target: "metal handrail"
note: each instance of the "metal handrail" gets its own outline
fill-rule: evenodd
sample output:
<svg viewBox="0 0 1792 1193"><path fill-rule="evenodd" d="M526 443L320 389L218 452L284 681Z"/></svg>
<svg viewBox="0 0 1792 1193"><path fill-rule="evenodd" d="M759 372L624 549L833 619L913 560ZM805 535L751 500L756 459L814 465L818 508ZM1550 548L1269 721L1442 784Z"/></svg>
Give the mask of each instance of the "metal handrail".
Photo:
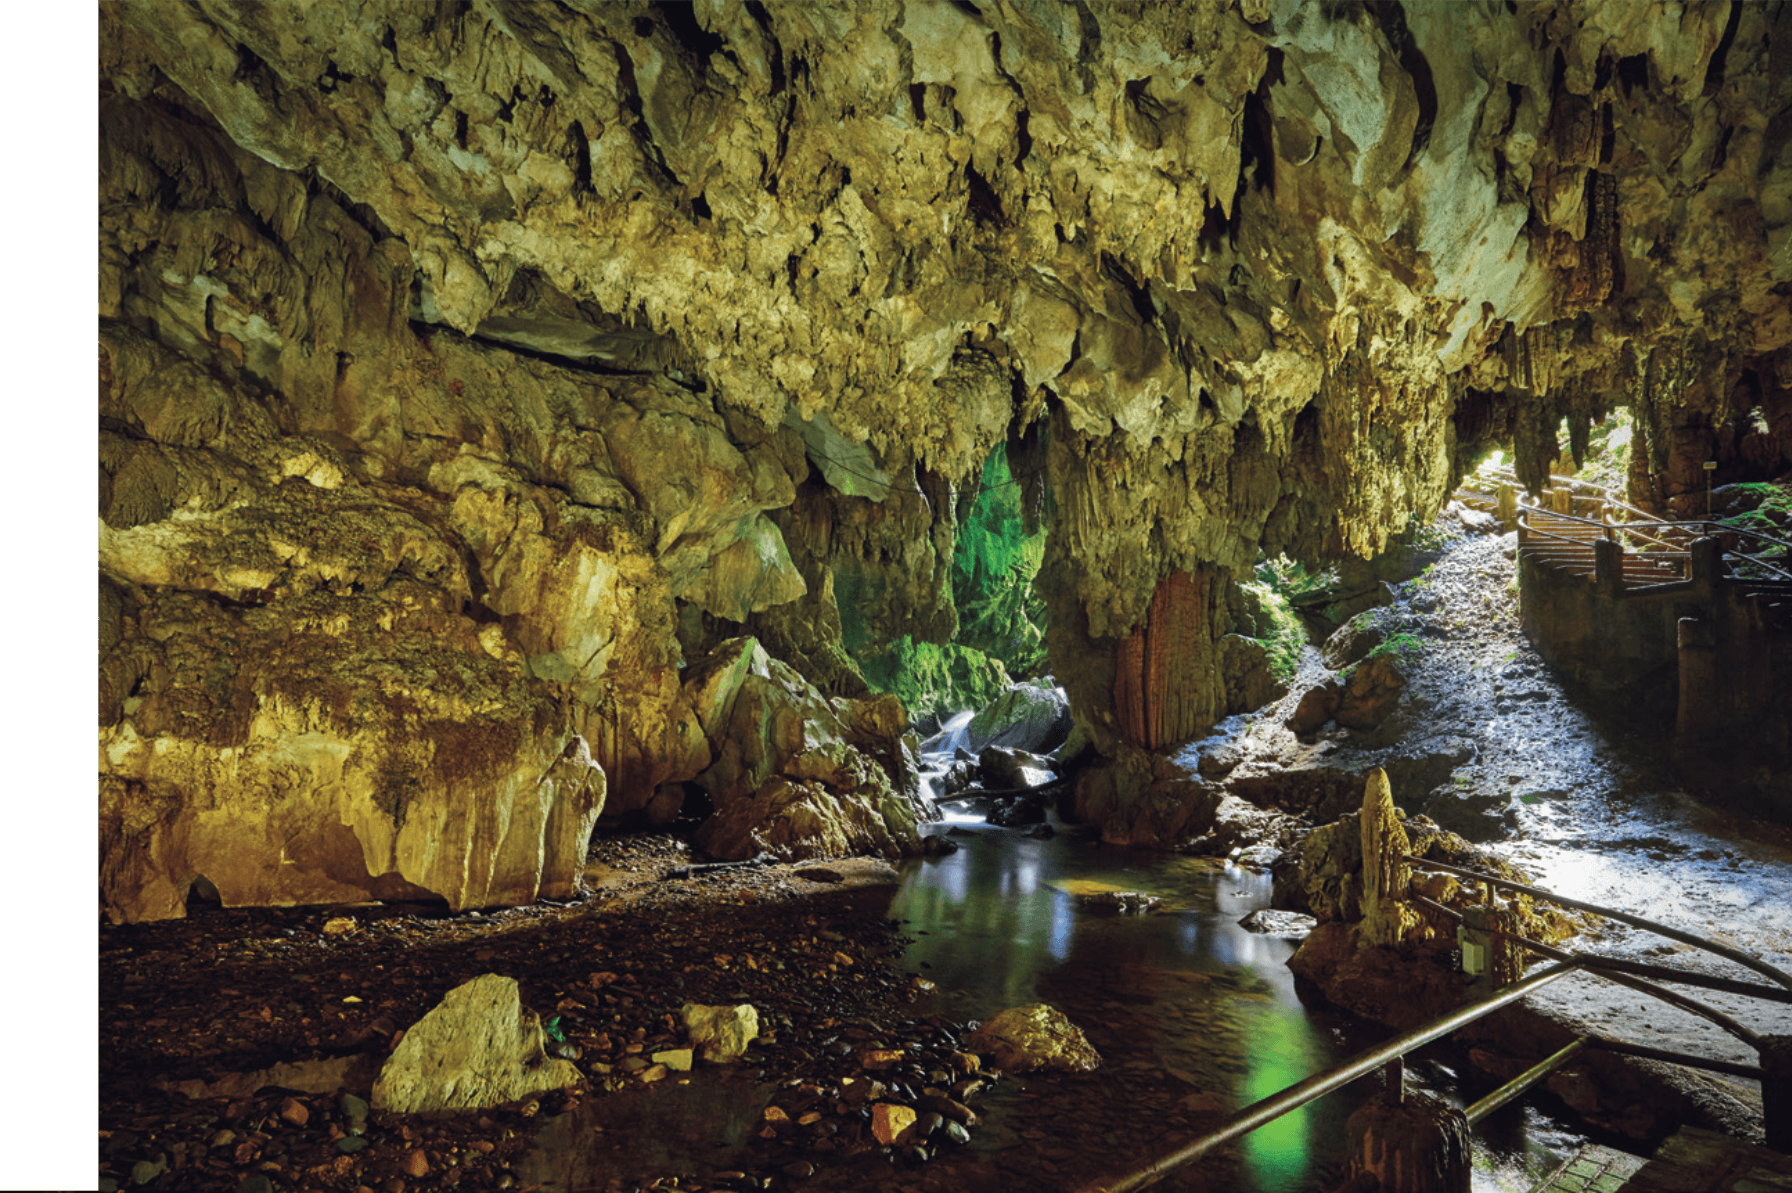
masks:
<svg viewBox="0 0 1792 1193"><path fill-rule="evenodd" d="M1728 1015L1695 1000L1665 989L1641 978L1616 972L1601 972L1596 960L1560 949L1515 933L1489 927L1488 933L1502 937L1527 950L1556 961L1574 961L1605 980L1629 987L1695 1015L1705 1018L1750 1046L1759 1049L1760 1036ZM1460 922L1464 919L1462 913L1414 892L1410 897L1416 904Z"/></svg>
<svg viewBox="0 0 1792 1193"><path fill-rule="evenodd" d="M1725 1014L1619 969L1644 970L1655 976L1778 1001L1792 998L1772 989L1715 978L1564 951L1495 927L1490 932L1554 960L1549 966L1365 1052L1324 1073L1314 1075L1233 1113L1214 1127L1175 1150L1132 1171L1083 1186L1077 1193L1131 1193L1290 1112L1387 1065L1392 1089L1399 1081L1399 1061L1404 1055L1572 973L1590 972L1707 1018L1757 1048L1762 1037ZM1736 949L1629 913L1574 900L1528 884L1450 864L1407 855L1405 862L1498 887L1607 917L1686 943L1757 971L1792 991L1792 976ZM1690 1056L1591 1036L1576 1040L1468 1108L1464 1115L1471 1127L1589 1047L1757 1078L1761 1068ZM1413 902L1459 921L1462 914L1414 892Z"/></svg>
<svg viewBox="0 0 1792 1193"><path fill-rule="evenodd" d="M1408 1031L1326 1072L1308 1078L1232 1114L1204 1134L1172 1152L1133 1171L1116 1177L1099 1179L1081 1189L1078 1193L1127 1193L1144 1187L1174 1169L1195 1161L1227 1143L1261 1127L1287 1113L1379 1069L1415 1049L1524 997L1535 989L1581 970L1577 962L1559 963L1462 1006L1424 1026Z"/></svg>
<svg viewBox="0 0 1792 1193"><path fill-rule="evenodd" d="M1453 874L1550 901L1562 906L1611 918L1696 947L1751 969L1792 990L1792 976L1743 952L1679 929L1624 912L1572 899L1534 886L1443 862L1408 856L1407 862L1419 867Z"/></svg>
<svg viewBox="0 0 1792 1193"><path fill-rule="evenodd" d="M1669 549L1645 554L1655 558L1687 554L1672 542L1638 532L1631 523L1608 523L1534 506L1524 506L1520 515L1521 519L1532 514L1594 526L1608 532L1615 530ZM1716 534L1733 534L1784 547L1792 552L1792 544L1757 531L1726 526L1712 519L1680 522L1653 521L1647 525L1669 529L1700 528L1711 534L1711 527L1718 527ZM1791 581L1792 573L1751 555L1739 551L1725 552L1726 557L1743 561ZM1582 543L1589 540L1579 540L1526 526L1531 535L1566 542Z"/></svg>
<svg viewBox="0 0 1792 1193"><path fill-rule="evenodd" d="M1636 516L1645 524L1671 528L1718 525L1727 533L1736 533L1792 550L1792 543L1764 533L1746 528L1728 526L1713 518L1678 521L1668 521L1614 497L1612 488L1580 479L1550 474L1549 479L1552 487L1557 484L1580 487L1598 492L1606 505ZM1501 483L1520 484L1513 469L1504 467L1492 471ZM1575 515L1546 510L1534 505L1527 508L1556 516L1591 522ZM1600 526L1627 530L1637 524L1634 520L1626 523L1591 523ZM1477 474L1469 479L1484 479Z"/></svg>

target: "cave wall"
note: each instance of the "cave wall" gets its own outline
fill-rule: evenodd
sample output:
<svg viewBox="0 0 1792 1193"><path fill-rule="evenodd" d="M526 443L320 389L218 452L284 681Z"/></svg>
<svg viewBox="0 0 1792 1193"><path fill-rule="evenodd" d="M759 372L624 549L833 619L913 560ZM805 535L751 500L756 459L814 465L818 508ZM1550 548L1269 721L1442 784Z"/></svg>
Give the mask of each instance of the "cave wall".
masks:
<svg viewBox="0 0 1792 1193"><path fill-rule="evenodd" d="M1643 414L1636 493L1661 502L1704 485L1699 463L1715 453L1720 485L1792 463L1792 15L1784 5L1605 2L1141 5L1020 0L872 2L168 4L123 0L100 6L101 767L103 866L133 914L168 914L198 851L200 812L226 823L251 802L264 844L240 877L242 899L312 898L331 883L415 883L462 900L523 898L564 881L565 857L597 814L643 809L667 786L696 779L720 749L693 712L680 667L743 632L831 693L862 695L843 645L949 636L956 495L997 443L1046 422L1051 532L1044 569L1053 664L1100 748L1145 744L1129 653L1157 593L1179 573L1206 596L1175 697L1177 733L1223 715L1224 590L1261 548L1307 556L1374 553L1413 514L1436 510L1472 448L1508 435L1532 479L1614 404ZM492 819L447 844L428 820ZM261 871L319 876L270 889Z"/></svg>

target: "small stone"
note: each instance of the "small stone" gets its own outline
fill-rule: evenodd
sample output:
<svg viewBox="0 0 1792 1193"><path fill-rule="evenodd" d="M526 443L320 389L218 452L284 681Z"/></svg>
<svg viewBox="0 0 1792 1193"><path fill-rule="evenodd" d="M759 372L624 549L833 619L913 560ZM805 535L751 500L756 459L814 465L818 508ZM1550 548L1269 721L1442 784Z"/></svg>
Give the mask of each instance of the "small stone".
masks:
<svg viewBox="0 0 1792 1193"><path fill-rule="evenodd" d="M157 1179L165 1171L166 1164L151 1160L140 1160L133 1165L131 1176L132 1183L138 1185L146 1185Z"/></svg>
<svg viewBox="0 0 1792 1193"><path fill-rule="evenodd" d="M692 1069L693 1053L692 1048L683 1048L659 1051L652 1054L652 1060L675 1072L688 1072Z"/></svg>
<svg viewBox="0 0 1792 1193"><path fill-rule="evenodd" d="M640 1071L638 1075L641 1082L654 1082L664 1079L668 1073L668 1066L662 1063L656 1063Z"/></svg>
<svg viewBox="0 0 1792 1193"><path fill-rule="evenodd" d="M340 936L354 933L358 928L357 921L349 917L335 917L326 921L322 929L323 934L327 936Z"/></svg>
<svg viewBox="0 0 1792 1193"><path fill-rule="evenodd" d="M368 1116L370 1108L367 1101L354 1094L345 1092L339 1098L339 1106L342 1114L349 1122L364 1122Z"/></svg>
<svg viewBox="0 0 1792 1193"><path fill-rule="evenodd" d="M880 1071L889 1069L906 1059L906 1054L898 1049L872 1049L861 1052L861 1064L867 1071Z"/></svg>
<svg viewBox="0 0 1792 1193"><path fill-rule="evenodd" d="M944 1125L945 1134L954 1144L961 1145L967 1144L970 1140L970 1131L964 1126L948 1119Z"/></svg>
<svg viewBox="0 0 1792 1193"><path fill-rule="evenodd" d="M335 1145L337 1152L346 1155L353 1154L362 1150L368 1146L368 1139L363 1135L349 1135L337 1141Z"/></svg>
<svg viewBox="0 0 1792 1193"><path fill-rule="evenodd" d="M303 1127L309 1122L309 1110L303 1103L292 1097L287 1097L281 1103L278 1112L281 1119L294 1126Z"/></svg>
<svg viewBox="0 0 1792 1193"><path fill-rule="evenodd" d="M780 1107L773 1105L766 1108L763 1114L765 1121L769 1124L783 1124L790 1121L786 1112Z"/></svg>
<svg viewBox="0 0 1792 1193"><path fill-rule="evenodd" d="M981 1058L973 1053L954 1051L950 1057L950 1062L953 1068L964 1074L970 1074L978 1072L981 1067Z"/></svg>
<svg viewBox="0 0 1792 1193"><path fill-rule="evenodd" d="M878 1103L873 1106L872 1132L879 1144L886 1146L894 1145L902 1134L917 1121L917 1113L912 1107L892 1103Z"/></svg>
<svg viewBox="0 0 1792 1193"><path fill-rule="evenodd" d="M406 1174L414 1178L421 1178L428 1174L430 1167L427 1157L422 1149L413 1149L404 1160L403 1169Z"/></svg>
<svg viewBox="0 0 1792 1193"><path fill-rule="evenodd" d="M799 1160L785 1165L781 1170L785 1175L797 1180L806 1179L814 1174L815 1170L814 1164L805 1160Z"/></svg>

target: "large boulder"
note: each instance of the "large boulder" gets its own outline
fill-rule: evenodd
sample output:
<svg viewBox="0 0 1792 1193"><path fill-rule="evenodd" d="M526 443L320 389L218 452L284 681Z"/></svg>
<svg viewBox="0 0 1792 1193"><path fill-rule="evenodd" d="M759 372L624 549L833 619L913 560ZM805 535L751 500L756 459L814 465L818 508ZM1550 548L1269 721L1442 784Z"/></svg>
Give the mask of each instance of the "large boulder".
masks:
<svg viewBox="0 0 1792 1193"><path fill-rule="evenodd" d="M1073 818L1099 827L1103 842L1171 850L1211 832L1221 800L1219 791L1205 783L1193 769L1169 758L1132 747L1122 747L1119 755L1086 768L1078 775L1073 794Z"/></svg>
<svg viewBox="0 0 1792 1193"><path fill-rule="evenodd" d="M371 1094L374 1108L401 1114L478 1110L580 1083L584 1077L570 1061L548 1058L544 1030L536 1013L521 1006L518 983L510 977L487 973L449 991L440 1004L409 1029L382 1069Z"/></svg>
<svg viewBox="0 0 1792 1193"><path fill-rule="evenodd" d="M699 828L694 841L714 858L741 859L765 851L787 860L861 853L901 856L920 852L918 778L911 752L902 740L907 726L900 703L889 696L869 700L829 699L786 664L770 658L754 638L727 640L686 672L685 693L707 740L713 761L694 780L708 792L715 811Z"/></svg>
<svg viewBox="0 0 1792 1193"><path fill-rule="evenodd" d="M1053 751L1068 738L1072 725L1069 702L1062 690L1039 683L1028 682L1014 685L995 701L977 712L966 729L971 751L978 752L991 745L1044 754Z"/></svg>

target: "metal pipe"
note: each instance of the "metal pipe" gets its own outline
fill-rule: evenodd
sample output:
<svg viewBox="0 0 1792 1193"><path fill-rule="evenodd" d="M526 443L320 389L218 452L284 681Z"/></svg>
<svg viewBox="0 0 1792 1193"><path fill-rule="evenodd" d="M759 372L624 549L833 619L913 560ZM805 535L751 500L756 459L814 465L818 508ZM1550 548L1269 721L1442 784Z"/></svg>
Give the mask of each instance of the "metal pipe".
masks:
<svg viewBox="0 0 1792 1193"><path fill-rule="evenodd" d="M1510 1080L1464 1110L1464 1114L1470 1128L1476 1127L1481 1120L1521 1095L1544 1078L1570 1061L1589 1045L1585 1038L1577 1038L1556 1052Z"/></svg>
<svg viewBox="0 0 1792 1193"><path fill-rule="evenodd" d="M1083 1187L1078 1193L1130 1193L1297 1108L1379 1069L1392 1059L1443 1036L1521 998L1536 989L1579 970L1577 964L1556 964L1509 986L1460 1007L1429 1024L1396 1037L1327 1072L1315 1075L1232 1114L1211 1130L1174 1151L1128 1173L1096 1181Z"/></svg>
<svg viewBox="0 0 1792 1193"><path fill-rule="evenodd" d="M1422 868L1437 870L1485 882L1556 903L1561 906L1605 916L1697 947L1751 969L1792 990L1792 976L1745 953L1663 924L1604 907L1571 899L1536 887L1446 863L1409 856L1407 861Z"/></svg>
<svg viewBox="0 0 1792 1193"><path fill-rule="evenodd" d="M1759 1080L1764 1076L1761 1067L1694 1056L1687 1054L1598 1037L1589 1037L1586 1042L1588 1047L1617 1054L1633 1056Z"/></svg>

